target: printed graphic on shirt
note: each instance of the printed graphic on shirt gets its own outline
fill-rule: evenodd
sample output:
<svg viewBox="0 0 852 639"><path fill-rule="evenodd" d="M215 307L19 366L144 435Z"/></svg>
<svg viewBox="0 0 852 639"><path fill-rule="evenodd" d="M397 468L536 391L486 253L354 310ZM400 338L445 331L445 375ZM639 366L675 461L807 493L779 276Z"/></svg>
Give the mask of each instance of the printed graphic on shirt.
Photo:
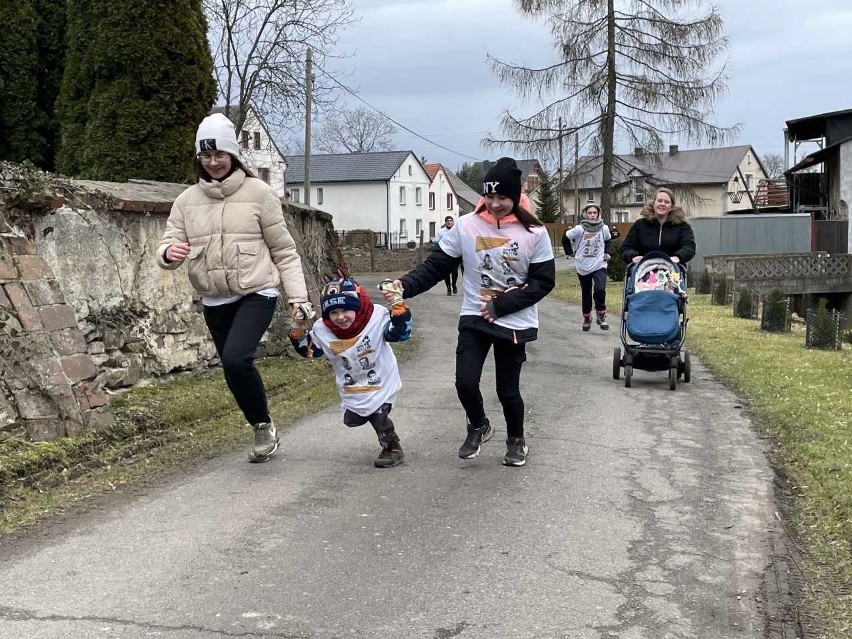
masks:
<svg viewBox="0 0 852 639"><path fill-rule="evenodd" d="M479 259L480 283L480 295L488 297L497 296L508 288L519 286L523 281L513 268L513 263L519 263L518 253L519 247L518 242L504 238L477 236L475 241L476 253Z"/></svg>
<svg viewBox="0 0 852 639"><path fill-rule="evenodd" d="M342 340L333 340L329 342L329 348L333 355L338 355L353 347L358 340L357 336L353 338Z"/></svg>
<svg viewBox="0 0 852 639"><path fill-rule="evenodd" d="M602 234L597 232L593 233L584 232L583 236L579 244L578 254L585 257L592 257L602 255L604 251L604 239Z"/></svg>

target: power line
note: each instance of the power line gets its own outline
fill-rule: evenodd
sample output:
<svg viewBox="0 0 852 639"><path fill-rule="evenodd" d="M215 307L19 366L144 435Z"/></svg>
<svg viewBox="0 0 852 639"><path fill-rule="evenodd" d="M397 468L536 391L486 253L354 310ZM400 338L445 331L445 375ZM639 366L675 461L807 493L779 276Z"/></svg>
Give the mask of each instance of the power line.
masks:
<svg viewBox="0 0 852 639"><path fill-rule="evenodd" d="M338 86L377 113L386 119L402 129L422 140L444 150L464 158L472 160L477 162L482 160L482 158L473 157L450 148L436 142L412 130L386 114L359 96L351 89L340 82L314 61L313 66L321 71Z"/></svg>

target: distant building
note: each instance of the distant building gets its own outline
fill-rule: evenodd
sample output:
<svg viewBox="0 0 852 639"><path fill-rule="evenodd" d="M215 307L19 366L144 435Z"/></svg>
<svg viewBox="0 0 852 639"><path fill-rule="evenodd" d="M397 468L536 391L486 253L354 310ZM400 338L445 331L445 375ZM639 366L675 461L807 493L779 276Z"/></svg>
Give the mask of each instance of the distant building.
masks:
<svg viewBox="0 0 852 639"><path fill-rule="evenodd" d="M683 150L672 144L667 152L650 153L638 148L630 155L616 155L613 170L614 199L611 210L611 221L619 223L636 221L648 198L652 198L656 188L663 186L671 188L689 217L719 216L729 212L752 208L749 195L756 196L758 184L768 176L753 148L748 145L709 149ZM579 195L575 210L574 193L574 169L566 171L563 181L563 195L566 213L570 216L590 202L601 202L603 156L584 156L579 159L576 169L577 188Z"/></svg>
<svg viewBox="0 0 852 639"><path fill-rule="evenodd" d="M430 178L424 167L412 151L389 151L381 152L311 155L310 176L311 190L310 205L332 214L337 231L368 229L381 234L381 244L390 245L419 240L422 230L425 241L429 241L430 223L436 223L444 217L439 207L429 209ZM290 156L287 177L287 186L291 201L304 203L305 169L304 156Z"/></svg>
<svg viewBox="0 0 852 639"><path fill-rule="evenodd" d="M240 159L255 175L266 182L281 196L285 196L285 175L287 167L286 159L270 135L266 126L253 107L249 106L241 129L237 131L237 136L240 147ZM233 121L239 106L216 106L211 113L221 113Z"/></svg>

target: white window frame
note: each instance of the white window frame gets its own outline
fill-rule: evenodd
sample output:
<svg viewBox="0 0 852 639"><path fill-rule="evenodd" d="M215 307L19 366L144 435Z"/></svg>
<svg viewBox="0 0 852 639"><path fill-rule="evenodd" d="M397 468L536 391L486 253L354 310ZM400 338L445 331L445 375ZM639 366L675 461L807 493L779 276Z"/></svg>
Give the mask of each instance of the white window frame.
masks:
<svg viewBox="0 0 852 639"><path fill-rule="evenodd" d="M423 230L423 220L419 218L415 220L415 226L416 238L420 238L421 233Z"/></svg>
<svg viewBox="0 0 852 639"><path fill-rule="evenodd" d="M429 224L429 235L431 241L436 235L436 229L437 225L435 221L430 221Z"/></svg>
<svg viewBox="0 0 852 639"><path fill-rule="evenodd" d="M413 167L410 165L408 165L408 175L411 176L413 175Z"/></svg>
<svg viewBox="0 0 852 639"><path fill-rule="evenodd" d="M415 202L416 206L422 206L422 188L420 187L416 187L415 190Z"/></svg>
<svg viewBox="0 0 852 639"><path fill-rule="evenodd" d="M428 203L429 201L428 207L431 211L435 209L435 194L434 192L430 192L428 198Z"/></svg>
<svg viewBox="0 0 852 639"><path fill-rule="evenodd" d="M616 211L615 214L615 218L614 222L619 223L625 223L629 222L629 211Z"/></svg>
<svg viewBox="0 0 852 639"><path fill-rule="evenodd" d="M407 220L404 218L400 218L399 223L399 236L400 240L408 238L407 231Z"/></svg>
<svg viewBox="0 0 852 639"><path fill-rule="evenodd" d="M754 173L744 173L745 182L744 187L747 190L752 190L752 185L754 181Z"/></svg>
<svg viewBox="0 0 852 639"><path fill-rule="evenodd" d="M298 188L291 188L290 191L291 196L291 200L295 203L300 203L300 189Z"/></svg>
<svg viewBox="0 0 852 639"><path fill-rule="evenodd" d="M594 193L595 192L591 190L587 192L587 203L595 202Z"/></svg>
<svg viewBox="0 0 852 639"><path fill-rule="evenodd" d="M644 177L638 176L631 178L632 202L634 204L644 204L646 196L644 186Z"/></svg>
<svg viewBox="0 0 852 639"><path fill-rule="evenodd" d="M257 169L258 177L266 183L269 184L271 179L271 172L269 168L263 167L258 167Z"/></svg>
<svg viewBox="0 0 852 639"><path fill-rule="evenodd" d="M406 187L404 186L400 186L399 189L399 203L402 207L406 205Z"/></svg>
<svg viewBox="0 0 852 639"><path fill-rule="evenodd" d="M253 133L253 146L254 150L262 150L261 141L261 134L258 130Z"/></svg>
<svg viewBox="0 0 852 639"><path fill-rule="evenodd" d="M317 187L316 194L316 204L319 205L323 204L324 198L324 188L322 187Z"/></svg>
<svg viewBox="0 0 852 639"><path fill-rule="evenodd" d="M448 192L446 198L447 210L452 210L453 208L453 194Z"/></svg>

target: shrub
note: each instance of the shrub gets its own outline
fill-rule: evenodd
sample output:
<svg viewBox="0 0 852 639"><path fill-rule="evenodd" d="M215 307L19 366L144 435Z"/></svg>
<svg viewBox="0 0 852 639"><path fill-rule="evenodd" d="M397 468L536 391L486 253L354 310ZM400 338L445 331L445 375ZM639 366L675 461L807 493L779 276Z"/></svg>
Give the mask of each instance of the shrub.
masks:
<svg viewBox="0 0 852 639"><path fill-rule="evenodd" d="M807 314L806 347L833 350L841 349L842 335L843 314L830 311L827 307L827 299L820 298L816 309L809 309Z"/></svg>
<svg viewBox="0 0 852 639"><path fill-rule="evenodd" d="M694 285L697 293L702 294L710 294L712 287L712 276L707 270L703 270L698 274Z"/></svg>
<svg viewBox="0 0 852 639"><path fill-rule="evenodd" d="M727 280L724 275L718 277L720 278L712 285L712 304L724 306L727 300Z"/></svg>
<svg viewBox="0 0 852 639"><path fill-rule="evenodd" d="M414 241L408 241L406 245L407 248L410 249L415 249L417 245L418 244Z"/></svg>
<svg viewBox="0 0 852 639"><path fill-rule="evenodd" d="M621 251L622 239L615 239L610 242L610 254L612 256L607 265L607 275L610 280L615 281L622 281L625 276L626 266L621 256Z"/></svg>
<svg viewBox="0 0 852 639"><path fill-rule="evenodd" d="M752 291L746 287L740 287L737 292L737 297L736 302L734 305L734 316L739 318L752 319L755 317L755 305Z"/></svg>

